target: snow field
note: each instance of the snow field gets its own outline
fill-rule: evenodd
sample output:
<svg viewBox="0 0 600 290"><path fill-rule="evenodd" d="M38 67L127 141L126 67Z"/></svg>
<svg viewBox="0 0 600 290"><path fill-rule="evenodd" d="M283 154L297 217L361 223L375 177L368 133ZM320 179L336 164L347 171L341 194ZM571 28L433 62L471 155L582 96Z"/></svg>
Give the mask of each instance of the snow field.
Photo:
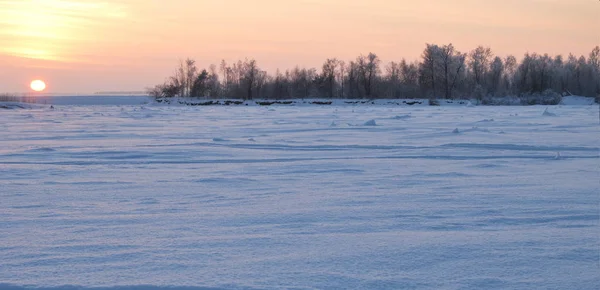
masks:
<svg viewBox="0 0 600 290"><path fill-rule="evenodd" d="M374 289L574 289L596 289L600 288L599 253L599 143L598 106L464 107L309 106L301 107L58 106L54 109L6 110L0 112L0 284L0 288L57 287L76 285L86 288L127 289L152 285L156 289L187 286L232 289L328 289L351 288Z"/></svg>

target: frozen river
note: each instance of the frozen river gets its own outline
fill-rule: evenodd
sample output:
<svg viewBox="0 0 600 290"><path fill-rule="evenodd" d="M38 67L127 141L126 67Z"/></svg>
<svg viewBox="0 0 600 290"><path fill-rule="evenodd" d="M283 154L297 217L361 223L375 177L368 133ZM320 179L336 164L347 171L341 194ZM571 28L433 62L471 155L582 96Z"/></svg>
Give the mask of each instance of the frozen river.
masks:
<svg viewBox="0 0 600 290"><path fill-rule="evenodd" d="M169 107L139 106L59 106L55 109L0 110L0 288L79 286L84 288L147 285L209 287L231 289L327 289L350 288L375 289L600 289L600 130L597 106L515 107L400 107L372 106L228 107Z"/></svg>

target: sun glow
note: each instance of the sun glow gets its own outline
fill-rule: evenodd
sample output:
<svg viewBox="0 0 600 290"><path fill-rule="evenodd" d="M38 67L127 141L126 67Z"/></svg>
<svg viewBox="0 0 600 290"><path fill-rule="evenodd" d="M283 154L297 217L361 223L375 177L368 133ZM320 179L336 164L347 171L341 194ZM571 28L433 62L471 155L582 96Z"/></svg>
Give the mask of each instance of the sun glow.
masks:
<svg viewBox="0 0 600 290"><path fill-rule="evenodd" d="M0 39L4 40L5 45L0 46L0 53L16 57L51 61L78 62L73 55L79 55L83 53L85 44L94 41L89 35L95 35L97 30L105 23L112 19L125 17L125 13L120 5L107 1L85 0L22 0L18 1L0 0Z"/></svg>
<svg viewBox="0 0 600 290"><path fill-rule="evenodd" d="M46 87L46 85L44 81L40 80L35 80L31 82L30 87L33 91L40 92L44 91Z"/></svg>

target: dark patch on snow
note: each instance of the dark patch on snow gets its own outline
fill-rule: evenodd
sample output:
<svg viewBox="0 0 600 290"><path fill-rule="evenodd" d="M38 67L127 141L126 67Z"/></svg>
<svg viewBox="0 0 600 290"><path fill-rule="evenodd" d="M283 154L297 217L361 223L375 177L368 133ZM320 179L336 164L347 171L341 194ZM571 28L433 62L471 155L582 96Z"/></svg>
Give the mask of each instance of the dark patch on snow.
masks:
<svg viewBox="0 0 600 290"><path fill-rule="evenodd" d="M333 103L330 101L314 101L312 102L311 103L311 104L322 105L330 105Z"/></svg>
<svg viewBox="0 0 600 290"><path fill-rule="evenodd" d="M377 126L377 124L375 120L373 119L371 120L370 120L364 123L363 125L366 126Z"/></svg>

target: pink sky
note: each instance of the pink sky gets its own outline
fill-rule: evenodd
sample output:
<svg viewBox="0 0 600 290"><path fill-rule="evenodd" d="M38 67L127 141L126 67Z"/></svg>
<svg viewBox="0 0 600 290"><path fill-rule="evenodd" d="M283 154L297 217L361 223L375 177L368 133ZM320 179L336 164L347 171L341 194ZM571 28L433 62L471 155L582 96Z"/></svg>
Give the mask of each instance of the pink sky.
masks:
<svg viewBox="0 0 600 290"><path fill-rule="evenodd" d="M513 54L519 58L526 52L586 55L600 42L600 2L592 0L435 0L422 1L385 0L168 0L0 0L0 92L28 92L30 80L38 78L47 81L49 93L88 93L117 90L141 90L161 82L174 71L179 58L195 58L200 66L206 67L223 59L230 61L246 58L256 58L260 67L269 71L291 68L296 65L319 68L325 59L335 57L349 61L362 53L375 52L386 62L403 58L410 60L418 59L426 43L446 44L453 43L458 50L466 52L479 45L490 46L497 55Z"/></svg>

